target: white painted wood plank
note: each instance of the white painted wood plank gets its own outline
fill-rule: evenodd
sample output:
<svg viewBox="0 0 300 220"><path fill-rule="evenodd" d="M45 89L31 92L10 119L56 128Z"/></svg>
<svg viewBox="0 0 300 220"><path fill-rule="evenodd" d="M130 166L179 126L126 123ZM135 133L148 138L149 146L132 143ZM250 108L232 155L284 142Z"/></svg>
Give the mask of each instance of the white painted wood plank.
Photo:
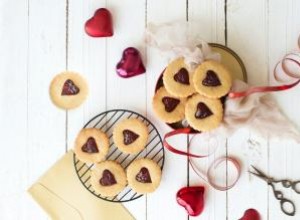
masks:
<svg viewBox="0 0 300 220"><path fill-rule="evenodd" d="M267 12L268 6L266 2L257 0L253 1L248 1L232 0L227 2L227 38L228 46L237 52L245 64L248 74L248 82L253 85L264 85L268 83L268 64L268 56L267 51L268 47L267 40L267 27L268 18ZM250 133L248 136L237 133L234 137L230 138L228 142L228 151L229 155L235 155L240 159L243 166L242 178L236 187L228 191L228 219L239 219L247 208L255 208L260 212L262 219L267 219L268 213L268 188L264 185L254 180L246 173L249 168L249 165L254 164L264 171L268 172L268 146L267 137L259 138ZM251 153L255 154L255 150L245 150L245 148L251 148L247 144L248 137L253 142L259 143L260 156L254 156L259 158L257 161L251 159Z"/></svg>
<svg viewBox="0 0 300 220"><path fill-rule="evenodd" d="M197 27L193 30L199 34L205 41L210 42L224 44L225 40L224 30L225 26L224 20L225 16L224 11L224 1L214 0L216 1L205 1L189 0L188 14L189 22L197 23ZM224 216L226 216L226 192L222 192L217 190L210 186L197 176L194 172L190 166L189 172L190 182L191 185L197 185L201 184L205 185L206 189L206 197L205 208L203 212L200 216L201 219L224 219ZM213 156L212 154L209 158L199 159L204 161L198 163L203 165L201 167L205 172L212 162L218 157L226 155L226 140L220 142L220 146ZM223 166L224 170L223 174L221 178L226 182L226 166ZM198 146L205 148L205 146Z"/></svg>
<svg viewBox="0 0 300 220"><path fill-rule="evenodd" d="M228 191L228 219L238 219L242 217L244 213L247 209L252 208L256 209L260 214L262 219L267 219L268 213L268 186L262 181L253 176L251 176L248 172L252 165L267 172L268 164L268 143L267 139L256 136L258 135L250 134L248 130L242 129L233 135L228 141L228 154L238 159L241 164L241 177L236 186Z"/></svg>
<svg viewBox="0 0 300 220"><path fill-rule="evenodd" d="M274 1L270 2L269 7L269 65L270 83L274 83L272 75L272 71L276 63L287 53L296 49L296 45L300 30L299 14L300 6L299 2L291 0L282 2L280 1ZM270 175L280 179L283 178L294 180L300 179L299 170L297 173L297 167L300 165L298 156L300 152L299 149L299 144L285 140L279 141L270 141ZM274 95L286 116L300 129L300 122L299 117L294 117L299 113L300 105L297 98L300 94L299 88L295 88L289 91L275 94ZM276 187L284 192L285 196L295 202L297 211L295 217L290 217L283 214L280 209L279 201L275 199L271 191L269 198L270 210L269 219L299 219L300 213L299 214L300 199L299 195L290 190L283 190L282 185L276 185Z"/></svg>
<svg viewBox="0 0 300 220"><path fill-rule="evenodd" d="M2 142L1 147L3 156L1 161L0 176L1 185L0 194L0 219L6 219L10 220L20 218L26 215L26 210L22 208L27 200L24 192L27 186L27 168L25 167L27 154L27 71L28 38L28 14L27 16L28 4L24 1L18 1L18 5L11 1L7 0L0 2L0 92L0 108L1 136ZM18 16L12 17L10 11L14 11ZM24 34L22 36L18 34L20 32ZM41 216L40 213L35 216ZM15 210L23 210L18 212Z"/></svg>
<svg viewBox="0 0 300 220"><path fill-rule="evenodd" d="M84 28L85 22L92 17L97 9L105 6L105 1L81 1L69 0L69 20L68 59L68 69L72 71L78 72L87 80L89 88L89 94L85 103L77 109L68 111L68 147L73 148L75 139L78 133L85 123L98 114L106 110L106 42L106 38L94 38L90 37L85 33Z"/></svg>
<svg viewBox="0 0 300 220"><path fill-rule="evenodd" d="M136 47L142 54L142 58L145 65L145 46L143 42L143 36L145 25L145 1L137 0L130 0L125 2L121 2L117 0L107 1L107 7L112 13L114 21L114 28L115 32L112 38L107 39L107 73L107 109L123 108L135 111L144 115L146 115L146 76L145 74L130 78L125 79L118 76L116 72L116 65L120 60L124 49L128 47ZM126 208L131 212L136 219L146 219L146 195L134 201L123 203Z"/></svg>
<svg viewBox="0 0 300 220"><path fill-rule="evenodd" d="M176 194L179 189L187 185L187 162L186 158L172 153L166 150L165 153L166 154L161 185L157 191L148 195L147 204L147 216L149 220L166 219L187 219L186 211L176 203ZM170 61L163 57L156 49L151 48L147 48L147 100L148 106L147 108L148 118L153 121L158 128L162 137L170 130L166 125L157 119L153 112L151 103L156 83L159 76L168 63ZM147 1L147 21L158 24L166 22L186 21L186 0L177 1L175 5L173 1L165 0L163 1ZM177 142L177 145L186 150L186 141L183 135Z"/></svg>
<svg viewBox="0 0 300 220"><path fill-rule="evenodd" d="M238 53L244 62L248 73L248 80L251 85L263 85L266 83L268 78L266 73L268 68L267 63L267 5L266 1L254 0L255 1L228 0L227 7L227 22L228 42L228 46Z"/></svg>
<svg viewBox="0 0 300 220"><path fill-rule="evenodd" d="M65 152L65 112L55 107L52 103L49 97L49 86L52 79L55 75L65 69L65 2L57 0L51 2L45 1L30 0L29 5L29 34L28 77L28 147L27 157L28 181L30 185L51 166L55 163L58 158ZM32 207L33 200L24 203L24 208L28 214L22 219L41 219L45 217L45 213L36 216L36 213L41 213L40 209L34 210L35 204Z"/></svg>
<svg viewBox="0 0 300 220"><path fill-rule="evenodd" d="M64 113L53 106L49 98L49 84L53 76L64 68L64 48L65 43L64 36L65 27L64 22L64 2L55 0L52 5L45 1L1 1L1 32L1 84L1 95L1 115L2 128L8 128L3 134L4 146L12 146L14 150L9 149L3 152L7 155L2 162L8 165L1 172L1 182L6 185L1 187L6 191L1 193L1 219L44 219L46 215L29 196L25 190L64 152L65 140L65 126Z"/></svg>

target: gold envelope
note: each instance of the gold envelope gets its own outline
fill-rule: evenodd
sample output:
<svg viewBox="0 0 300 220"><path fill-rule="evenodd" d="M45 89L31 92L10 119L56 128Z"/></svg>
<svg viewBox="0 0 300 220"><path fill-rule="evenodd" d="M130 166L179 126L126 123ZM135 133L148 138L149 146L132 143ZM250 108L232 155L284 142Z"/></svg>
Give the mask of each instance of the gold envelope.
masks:
<svg viewBox="0 0 300 220"><path fill-rule="evenodd" d="M52 219L57 220L108 220L132 220L134 218L121 203L114 203L105 201L92 195L81 183L75 171L73 161L73 151L69 151L33 185L32 185L28 191L32 196L49 215Z"/></svg>

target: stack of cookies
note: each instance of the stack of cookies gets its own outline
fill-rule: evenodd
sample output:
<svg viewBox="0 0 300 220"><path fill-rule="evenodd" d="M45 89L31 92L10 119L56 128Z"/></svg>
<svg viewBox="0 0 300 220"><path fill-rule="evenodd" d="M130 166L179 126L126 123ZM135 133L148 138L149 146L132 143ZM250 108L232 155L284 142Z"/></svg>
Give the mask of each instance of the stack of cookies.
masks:
<svg viewBox="0 0 300 220"><path fill-rule="evenodd" d="M230 90L232 83L231 76L228 70L223 65L218 62L211 60L203 62L193 71L186 65L183 58L178 58L169 64L163 74L163 86L159 88L153 98L153 109L157 116L163 121L170 124L182 121L186 119L189 125L195 130L205 132L217 128L221 122L223 117L223 106L220 98L226 95Z"/></svg>
<svg viewBox="0 0 300 220"><path fill-rule="evenodd" d="M74 150L77 157L82 162L95 164L91 177L91 184L95 191L104 196L110 197L119 194L128 184L136 193L149 193L155 191L160 184L161 176L161 169L159 165L152 160L145 158L134 160L128 167L126 171L121 164L115 161L109 160L105 160L111 145L109 139L106 133L96 128L85 128L80 131L75 142L75 148ZM117 148L122 152L128 154L136 154L145 149L148 141L148 128L144 122L135 118L130 119L125 119L115 125L113 132L113 141Z"/></svg>

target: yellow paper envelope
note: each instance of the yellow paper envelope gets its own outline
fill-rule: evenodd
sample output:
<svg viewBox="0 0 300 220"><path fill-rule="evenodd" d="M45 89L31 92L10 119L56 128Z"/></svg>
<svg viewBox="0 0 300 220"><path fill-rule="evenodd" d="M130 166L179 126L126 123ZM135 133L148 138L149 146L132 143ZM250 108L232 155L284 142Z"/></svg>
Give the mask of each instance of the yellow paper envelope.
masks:
<svg viewBox="0 0 300 220"><path fill-rule="evenodd" d="M134 218L121 203L114 203L106 201L96 197L87 190L82 184L78 178L77 174L76 174L73 162L73 151L69 151L33 185L32 185L28 191L32 196L49 215L53 220L132 220Z"/></svg>

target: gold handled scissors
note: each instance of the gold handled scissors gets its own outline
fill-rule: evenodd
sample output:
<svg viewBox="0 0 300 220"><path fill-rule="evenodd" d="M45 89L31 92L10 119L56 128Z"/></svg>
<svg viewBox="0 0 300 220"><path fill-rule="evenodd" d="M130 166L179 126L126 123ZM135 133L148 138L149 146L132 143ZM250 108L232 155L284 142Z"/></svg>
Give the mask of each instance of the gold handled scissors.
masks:
<svg viewBox="0 0 300 220"><path fill-rule="evenodd" d="M267 184L271 186L272 187L275 198L280 201L281 210L287 215L292 216L294 216L296 212L296 208L294 202L284 197L284 195L281 191L277 190L276 189L274 184L279 183L281 183L283 187L288 188L290 188L298 194L300 194L300 180L298 181L293 181L285 179L281 180L276 180L271 177L268 176L264 173L255 167L253 165L252 167L256 172L249 171L249 173L250 173L262 179L267 182ZM286 207L286 205L290 205L291 209L292 210L287 210Z"/></svg>

